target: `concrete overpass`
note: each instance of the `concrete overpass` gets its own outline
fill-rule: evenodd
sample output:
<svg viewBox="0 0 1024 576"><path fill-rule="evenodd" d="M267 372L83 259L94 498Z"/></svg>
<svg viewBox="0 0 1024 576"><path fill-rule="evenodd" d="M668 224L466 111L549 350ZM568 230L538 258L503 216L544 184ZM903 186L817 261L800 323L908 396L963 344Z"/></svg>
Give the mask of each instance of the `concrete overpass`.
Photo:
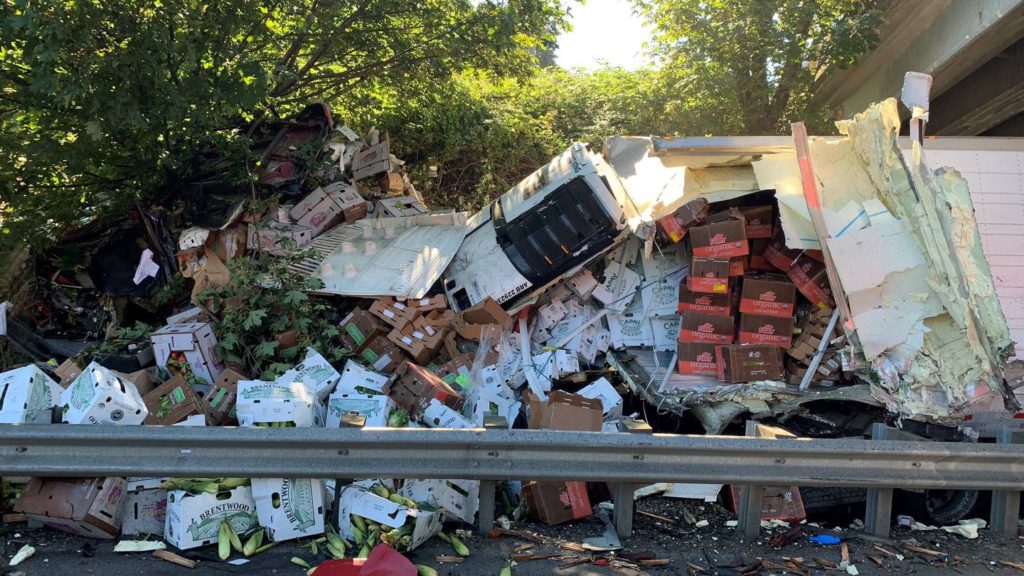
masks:
<svg viewBox="0 0 1024 576"><path fill-rule="evenodd" d="M880 42L874 51L863 56L855 67L834 72L814 98L830 105L839 117L847 117L886 97L899 96L905 71L927 72L933 76L931 116L926 133L933 135L958 135L1024 136L1024 0L886 0L883 4L887 21L880 30Z"/></svg>

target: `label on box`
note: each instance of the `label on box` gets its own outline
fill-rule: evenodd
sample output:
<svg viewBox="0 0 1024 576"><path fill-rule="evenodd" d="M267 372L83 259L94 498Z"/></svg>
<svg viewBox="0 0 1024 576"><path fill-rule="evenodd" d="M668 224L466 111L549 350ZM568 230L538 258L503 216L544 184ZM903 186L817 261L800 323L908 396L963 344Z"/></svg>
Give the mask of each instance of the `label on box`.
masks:
<svg viewBox="0 0 1024 576"><path fill-rule="evenodd" d="M694 342L714 344L725 344L732 343L734 339L734 321L731 316L713 315L708 315L696 313L684 313L681 318L680 329L678 337L678 342Z"/></svg>

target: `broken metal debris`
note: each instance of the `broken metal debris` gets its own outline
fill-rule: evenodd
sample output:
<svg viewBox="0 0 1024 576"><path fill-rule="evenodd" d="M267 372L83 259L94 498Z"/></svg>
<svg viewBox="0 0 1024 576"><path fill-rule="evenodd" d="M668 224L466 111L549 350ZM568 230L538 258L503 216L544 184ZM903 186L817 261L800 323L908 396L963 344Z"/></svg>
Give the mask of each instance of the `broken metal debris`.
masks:
<svg viewBox="0 0 1024 576"><path fill-rule="evenodd" d="M659 428L655 415L694 416L708 433L720 434L745 415L834 434L844 425L816 407L837 404L947 424L1004 396L1000 374L1011 349L962 179L952 172L926 169L918 145L909 159L896 146L896 105L887 101L843 125L844 140L810 142L828 236L819 239L811 222L792 150L735 148L673 161L664 141L632 138L610 139L605 158L577 143L476 214L429 209L384 137L336 126L327 107L313 104L292 120L247 126L261 160L256 187L233 185L234 166L211 150L201 153L194 176L168 204L176 209L135 207L130 224L105 231L93 223L38 258L30 297L13 303L8 338L40 362L0 374L0 423L50 423L53 407L72 424L321 427L537 428L647 434ZM441 532L445 521L474 522L482 486L479 481L362 479L346 487L330 479L34 479L15 506L17 511L61 530L102 538L152 533L183 551L223 541L222 532L245 538L255 552L282 540L323 536L342 556L349 545L371 557L379 549L409 551ZM285 315L273 319L275 339L239 355L237 334L222 331L225 311L208 294L235 281L235 263L253 254L279 256L307 287L280 295L294 303L312 301L332 316L332 330L320 350L298 344L309 320ZM592 483L521 480L498 484L504 517L559 525L598 514L609 529L571 552L621 548L603 503L610 496ZM762 517L781 526L806 518L799 487L767 488ZM663 484L636 493L716 500L721 486ZM590 562L650 566L667 560L566 557L563 567ZM971 538L982 525L966 521L948 529ZM772 540L781 547L804 534L800 525ZM842 286L830 285L823 246L834 263ZM250 311L245 327L261 326L268 312ZM50 508L50 500L78 502L71 513ZM745 574L763 564L740 562L728 569ZM539 540L522 531L498 530L494 534ZM279 288L269 276L255 283L261 291ZM168 552L157 556L184 565L195 563ZM555 557L518 551L519 560ZM837 323L841 303L851 315Z"/></svg>

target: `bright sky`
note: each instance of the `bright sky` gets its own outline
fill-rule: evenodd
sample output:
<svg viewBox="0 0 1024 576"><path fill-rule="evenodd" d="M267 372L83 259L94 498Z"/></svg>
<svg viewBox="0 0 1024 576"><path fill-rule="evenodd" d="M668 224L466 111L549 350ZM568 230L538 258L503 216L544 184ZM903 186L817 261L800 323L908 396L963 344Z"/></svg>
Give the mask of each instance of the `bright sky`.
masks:
<svg viewBox="0 0 1024 576"><path fill-rule="evenodd" d="M571 1L571 22L574 30L559 37L556 63L565 68L580 67L590 69L598 68L602 63L634 70L648 62L643 53L643 43L649 38L649 31L644 25L640 17L633 15L630 0L587 0L584 5Z"/></svg>

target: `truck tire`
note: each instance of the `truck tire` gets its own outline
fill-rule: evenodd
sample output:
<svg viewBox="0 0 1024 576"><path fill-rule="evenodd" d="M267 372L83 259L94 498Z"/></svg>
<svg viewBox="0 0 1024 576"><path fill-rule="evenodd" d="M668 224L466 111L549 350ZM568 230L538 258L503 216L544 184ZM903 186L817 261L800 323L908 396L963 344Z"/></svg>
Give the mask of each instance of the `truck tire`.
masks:
<svg viewBox="0 0 1024 576"><path fill-rule="evenodd" d="M908 492L901 492L901 508L920 522L940 526L956 524L960 520L969 517L979 503L979 492L975 490L926 490L920 493Z"/></svg>

